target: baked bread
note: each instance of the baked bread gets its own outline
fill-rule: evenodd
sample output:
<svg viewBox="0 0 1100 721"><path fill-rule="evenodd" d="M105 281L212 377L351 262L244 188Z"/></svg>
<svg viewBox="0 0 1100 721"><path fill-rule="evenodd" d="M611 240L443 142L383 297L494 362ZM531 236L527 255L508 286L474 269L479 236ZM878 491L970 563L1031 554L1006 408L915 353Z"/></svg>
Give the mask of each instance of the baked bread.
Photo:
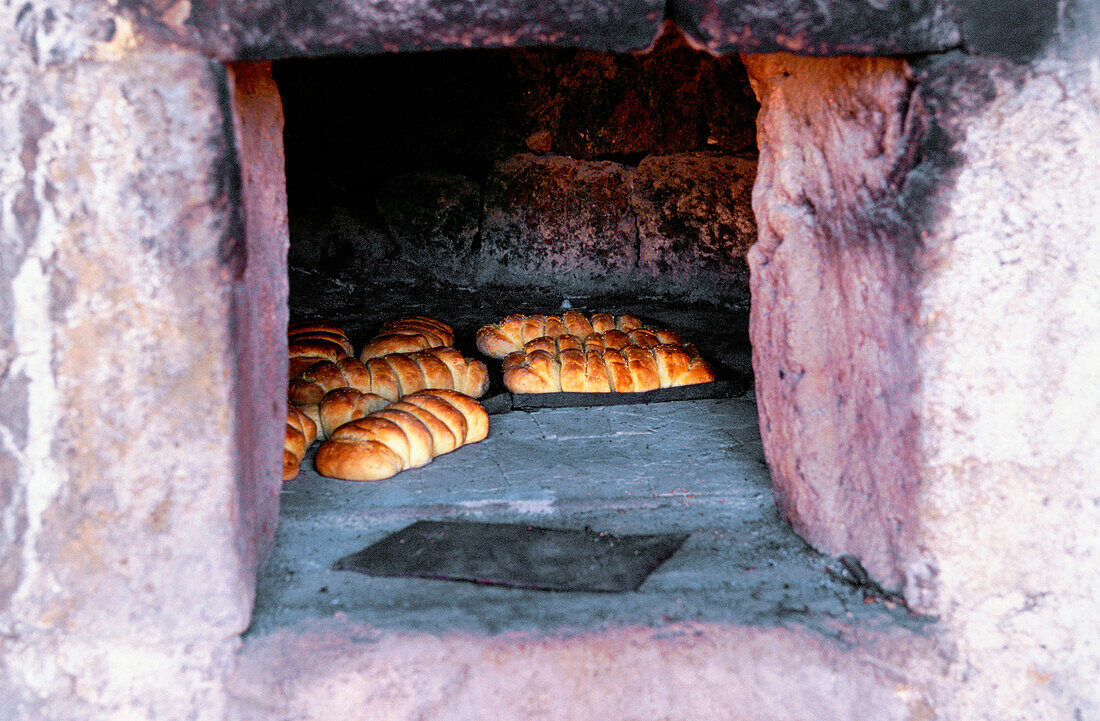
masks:
<svg viewBox="0 0 1100 721"><path fill-rule="evenodd" d="M509 354L523 349L524 344L542 337L555 339L568 334L581 340L594 333L605 333L609 331L620 331L626 333L642 327L640 319L631 315L614 316L604 313L596 313L589 318L576 311L568 311L559 316L534 315L530 316L509 315L498 324L486 325L479 329L476 335L477 348L487 356L500 359Z"/></svg>
<svg viewBox="0 0 1100 721"><path fill-rule="evenodd" d="M291 379L288 386L288 399L315 420L323 432L326 424L322 418L320 405L328 392L341 388L350 388L365 394L373 394L391 402L413 392L432 388L451 389L472 397L482 397L488 388L488 370L483 362L465 357L453 348L444 347L413 354L392 354L363 361L348 357L335 362L318 362L305 371L301 378Z"/></svg>
<svg viewBox="0 0 1100 721"><path fill-rule="evenodd" d="M454 333L452 328L444 323L426 316L410 315L391 320L384 324L377 335L363 347L359 355L360 359L365 361L369 359L396 353L410 353L428 350L432 348L454 346Z"/></svg>
<svg viewBox="0 0 1100 721"><path fill-rule="evenodd" d="M365 393L355 388L343 387L326 392L317 407L318 423L318 435L323 440L331 436L334 430L344 424L367 416L388 406L392 401L373 393Z"/></svg>
<svg viewBox="0 0 1100 721"><path fill-rule="evenodd" d="M505 386L515 393L584 392L638 392L715 381L714 372L693 346L659 344L648 349L633 344L619 349L607 348L603 350L567 348L556 353L541 349L529 353L517 352L506 357L502 365Z"/></svg>
<svg viewBox="0 0 1100 721"><path fill-rule="evenodd" d="M299 474L300 464L308 448L317 438L317 426L308 416L293 406L289 406L288 410L284 445L283 468L283 482L293 480Z"/></svg>
<svg viewBox="0 0 1100 721"><path fill-rule="evenodd" d="M389 478L406 469L423 466L435 457L449 452L462 445L483 440L488 434L488 417L482 405L470 397L452 390L435 389L411 394L384 409L341 426L319 448L314 462L317 472L326 476L348 480L373 481Z"/></svg>
<svg viewBox="0 0 1100 721"><path fill-rule="evenodd" d="M345 332L339 327L327 321L308 321L291 324L288 329L289 378L299 377L305 370L318 361L325 360L334 362L354 354L353 348Z"/></svg>
<svg viewBox="0 0 1100 721"><path fill-rule="evenodd" d="M593 333L582 339L572 335L564 335L556 338L546 337L537 338L524 344L521 350L526 354L540 349L554 355L564 350L599 351L610 349L621 350L629 346L648 348L666 344L677 345L684 345L680 335L670 330L653 330L642 328L625 333L614 329L601 333Z"/></svg>

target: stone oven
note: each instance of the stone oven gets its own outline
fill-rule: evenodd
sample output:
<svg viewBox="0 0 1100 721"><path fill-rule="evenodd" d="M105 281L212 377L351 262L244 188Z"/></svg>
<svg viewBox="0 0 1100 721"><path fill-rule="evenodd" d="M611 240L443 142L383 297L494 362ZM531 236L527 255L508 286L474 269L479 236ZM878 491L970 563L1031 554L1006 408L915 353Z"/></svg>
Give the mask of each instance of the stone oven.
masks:
<svg viewBox="0 0 1100 721"><path fill-rule="evenodd" d="M1100 457L1100 296L1100 17L1088 1L842 0L772 3L702 0L537 3L87 1L29 0L0 7L0 586L0 719L640 718L1100 719L1100 491L1093 476ZM678 483L679 466L629 471L654 500L607 496L572 504L521 491L478 496L423 484L372 500L375 528L404 526L411 506L431 513L640 528L647 512L696 533L696 550L643 594L588 601L468 587L387 595L380 584L350 606L336 576L298 592L284 548L302 530L303 491L280 496L288 318L372 303L350 331L366 334L388 308L353 279L393 280L396 258L419 258L415 284L467 286L510 301L529 285L531 307L589 299L698 323L710 351L753 378L755 391L710 412L690 433L715 440L698 481ZM331 116L361 85L398 67L399 96L417 98L417 77L490 79L496 92L521 75L529 88L500 106L500 127L449 137L459 123L437 122L415 139L436 165L401 156L390 173L378 148L320 172L307 160L348 146L292 132L305 121L328 133L379 126ZM318 488L312 530L364 546L346 498ZM649 410L633 417L591 414L602 438L693 422ZM539 217L515 222L508 197L547 199ZM349 297L306 285L328 266L325 285L352 284ZM729 458L749 458L739 470L772 486L731 481ZM514 442L539 414L505 422ZM565 205L571 210L547 229L538 224ZM394 109L390 131L410 120Z"/></svg>

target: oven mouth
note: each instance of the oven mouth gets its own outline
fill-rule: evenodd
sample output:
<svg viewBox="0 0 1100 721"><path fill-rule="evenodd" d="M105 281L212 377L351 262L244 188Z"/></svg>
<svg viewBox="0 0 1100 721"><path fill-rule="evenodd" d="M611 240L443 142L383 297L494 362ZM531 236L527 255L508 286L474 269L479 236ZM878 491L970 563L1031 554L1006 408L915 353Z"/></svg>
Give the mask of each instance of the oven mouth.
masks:
<svg viewBox="0 0 1100 721"><path fill-rule="evenodd" d="M260 579L249 637L338 616L393 630L492 634L505 631L572 632L582 628L656 626L688 620L721 623L778 623L792 614L883 614L904 625L910 618L895 602L871 594L839 564L807 546L781 518L772 496L752 388L746 244L736 242L752 224L751 181L742 171L755 163L755 101L739 58L713 58L689 48L674 27L644 56L544 49L441 52L394 57L276 62L274 69L285 109L290 236L290 320L325 318L343 326L358 349L387 318L410 313L430 315L453 325L458 349L491 364L491 438L382 482L360 483L324 478L311 468L316 447L305 457L300 477L284 485L275 549ZM436 579L384 578L334 571L334 562L416 522L518 523L610 534L676 533L688 537L683 547L636 590L620 597L546 593L520 588L468 587ZM635 397L518 396L504 392L496 363L479 355L472 339L477 328L512 313L560 313L566 310L636 314L648 323L675 329L697 345L720 372L715 387L670 389ZM468 97L485 100L486 112L433 105L439 84L452 105ZM579 128L565 110L584 108L591 127ZM685 104L697 106L695 114L678 109L671 125L661 115ZM554 245L569 234L581 240Z"/></svg>

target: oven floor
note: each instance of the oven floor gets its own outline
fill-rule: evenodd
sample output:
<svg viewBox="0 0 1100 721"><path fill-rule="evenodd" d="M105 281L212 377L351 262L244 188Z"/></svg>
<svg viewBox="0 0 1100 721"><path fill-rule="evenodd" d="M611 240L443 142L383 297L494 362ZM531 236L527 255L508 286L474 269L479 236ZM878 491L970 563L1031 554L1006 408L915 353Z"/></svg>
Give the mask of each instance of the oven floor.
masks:
<svg viewBox="0 0 1100 721"><path fill-rule="evenodd" d="M743 664L753 666L748 685L788 683L794 668L802 667L814 689L844 687L843 696L884 694L895 702L899 684L914 693L899 657L925 656L929 624L881 601L865 602L862 593L836 576L841 565L806 546L777 515L761 450L754 401L750 397L583 409L553 409L492 415L489 438L381 483L355 483L324 478L308 469L284 488L276 546L260 580L252 626L246 634L239 683L243 696L258 704L269 693L284 694L290 706L319 694L289 671L323 676L326 689L354 665L436 664L434 678L450 678L456 673L447 658L462 659L467 674L490 654L506 667L531 654L531 639L549 639L552 666L578 653L591 665L592 646L625 659L652 644L673 644L659 659L639 660L634 673L681 673L698 662L699 644L713 652L724 672L744 676ZM419 519L464 519L625 533L690 533L689 540L633 593L544 592L439 580L369 577L354 572L329 570L332 563ZM836 718L853 718L854 708L837 701ZM335 663L336 670L321 674L313 664ZM436 718L420 706L409 718ZM744 718L803 718L769 713ZM806 718L834 718L820 709ZM738 684L720 683L722 695Z"/></svg>

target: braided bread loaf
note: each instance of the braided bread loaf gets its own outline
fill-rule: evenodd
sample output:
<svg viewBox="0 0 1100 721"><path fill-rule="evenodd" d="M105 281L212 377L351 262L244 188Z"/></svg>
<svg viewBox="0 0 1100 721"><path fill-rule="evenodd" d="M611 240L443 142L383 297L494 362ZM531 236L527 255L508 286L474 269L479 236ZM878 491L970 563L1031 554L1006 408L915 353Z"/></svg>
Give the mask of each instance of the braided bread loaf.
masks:
<svg viewBox="0 0 1100 721"><path fill-rule="evenodd" d="M307 415L293 406L288 406L288 412L284 445L283 468L283 482L292 480L298 476L300 464L305 455L306 451L316 438L317 434L317 426Z"/></svg>
<svg viewBox="0 0 1100 721"><path fill-rule="evenodd" d="M345 332L339 327L327 321L309 321L291 324L288 329L289 378L299 377L305 370L318 361L325 360L334 362L354 354L353 348Z"/></svg>
<svg viewBox="0 0 1100 721"><path fill-rule="evenodd" d="M504 382L510 391L518 393L583 392L635 392L715 381L713 371L693 346L659 344L646 348L631 344L619 349L607 348L603 350L567 348L555 353L540 349L529 353L517 352L506 357L503 363Z"/></svg>
<svg viewBox="0 0 1100 721"><path fill-rule="evenodd" d="M389 478L403 470L423 466L435 457L449 452L462 445L483 440L488 434L488 417L481 404L467 396L452 390L427 390L405 396L402 400L372 414L339 427L318 451L315 460L315 468L321 475L349 480L371 481Z"/></svg>
<svg viewBox="0 0 1100 721"><path fill-rule="evenodd" d="M395 353L412 353L438 347L454 346L454 333L452 328L443 322L425 316L411 315L389 320L380 330L378 335L366 344L358 356L362 361Z"/></svg>
<svg viewBox="0 0 1100 721"><path fill-rule="evenodd" d="M344 358L336 362L318 362L304 372L301 378L291 379L288 389L288 397L291 403L301 407L323 429L320 406L327 393L340 388L351 388L365 394L372 394L388 401L395 401L407 394L433 388L451 389L473 397L480 397L488 389L488 370L483 362L465 357L456 349L444 347L413 354L391 354L364 362L354 358Z"/></svg>
<svg viewBox="0 0 1100 721"><path fill-rule="evenodd" d="M323 440L329 438L335 429L353 420L365 417L388 406L392 401L376 394L367 392L365 393L355 388L344 387L328 391L317 406L319 426L318 435Z"/></svg>
<svg viewBox="0 0 1100 721"><path fill-rule="evenodd" d="M475 334L478 350L490 357L503 358L510 353L522 350L524 344L541 337L558 338L567 334L582 339L594 333L605 333L609 331L629 332L642 327L642 322L633 315L614 316L604 313L598 313L588 318L576 311L568 311L560 316L533 315L529 316L509 315L498 324L485 325Z"/></svg>
<svg viewBox="0 0 1100 721"><path fill-rule="evenodd" d="M612 330L601 333L594 333L582 339L571 335L565 335L555 338L545 337L537 338L524 344L521 352L531 353L537 350L543 350L554 356L564 350L597 351L602 352L607 349L621 350L630 346L649 348L664 344L683 345L682 339L676 332L669 330L652 330L641 328L625 332Z"/></svg>

